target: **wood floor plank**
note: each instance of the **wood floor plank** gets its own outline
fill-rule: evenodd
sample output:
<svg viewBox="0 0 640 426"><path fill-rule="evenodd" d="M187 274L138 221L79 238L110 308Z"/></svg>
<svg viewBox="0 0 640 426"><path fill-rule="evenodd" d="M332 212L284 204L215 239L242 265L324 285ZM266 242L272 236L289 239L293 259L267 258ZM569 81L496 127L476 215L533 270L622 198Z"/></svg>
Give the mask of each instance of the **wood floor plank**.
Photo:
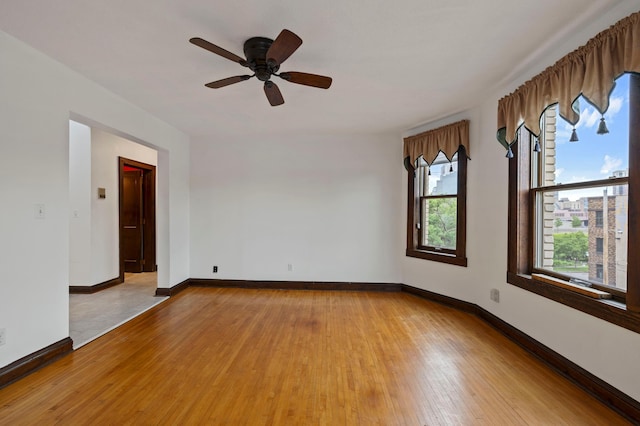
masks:
<svg viewBox="0 0 640 426"><path fill-rule="evenodd" d="M477 317L404 293L191 288L60 360L0 391L0 424L205 424L228 425L367 425L522 424L610 425L627 424L624 419L522 350Z"/></svg>

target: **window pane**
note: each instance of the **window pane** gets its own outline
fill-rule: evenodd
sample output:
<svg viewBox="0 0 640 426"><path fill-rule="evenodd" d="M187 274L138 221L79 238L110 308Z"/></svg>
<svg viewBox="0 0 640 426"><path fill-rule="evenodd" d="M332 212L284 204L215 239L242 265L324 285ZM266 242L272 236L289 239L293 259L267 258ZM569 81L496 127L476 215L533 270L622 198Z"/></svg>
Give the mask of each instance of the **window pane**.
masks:
<svg viewBox="0 0 640 426"><path fill-rule="evenodd" d="M426 246L450 249L455 250L456 246L457 204L457 197L445 197L443 198L424 198L421 200L422 224L422 245Z"/></svg>
<svg viewBox="0 0 640 426"><path fill-rule="evenodd" d="M604 116L608 134L598 134L602 116L582 95L574 105L580 110L580 119L575 128L578 141L570 142L572 132L574 127L561 117L557 107L551 107L543 115L543 124L541 170L538 182L533 184L545 186L597 180L628 175L629 157L629 75L625 74L616 80L616 85L610 97L610 105Z"/></svg>
<svg viewBox="0 0 640 426"><path fill-rule="evenodd" d="M421 157L420 160L418 177L420 178L419 187L419 192L422 196L433 195L453 195L457 194L458 178L458 171L457 152L453 157L451 163L441 151L435 161L428 167L426 162Z"/></svg>
<svg viewBox="0 0 640 426"><path fill-rule="evenodd" d="M536 267L553 271L576 278L616 287L622 290L626 290L628 215L628 184L605 187L594 187L576 190L554 191L542 191L538 193L536 204Z"/></svg>

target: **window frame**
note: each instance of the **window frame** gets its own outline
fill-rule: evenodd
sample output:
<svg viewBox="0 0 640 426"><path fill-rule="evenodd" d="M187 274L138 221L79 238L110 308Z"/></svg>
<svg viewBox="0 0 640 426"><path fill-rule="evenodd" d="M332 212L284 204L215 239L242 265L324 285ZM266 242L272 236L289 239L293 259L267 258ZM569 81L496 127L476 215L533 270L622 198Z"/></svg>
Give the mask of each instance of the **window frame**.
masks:
<svg viewBox="0 0 640 426"><path fill-rule="evenodd" d="M408 179L407 230L407 237L406 256L467 267L466 248L466 198L467 176L467 152L462 144L457 151L458 173L456 201L457 205L456 218L456 246L454 250L442 248L438 248L421 245L420 230L417 225L420 218L421 201L423 197L418 194L418 185L416 185L417 174L414 165L406 164L408 171L407 175ZM452 195L446 196L453 199Z"/></svg>
<svg viewBox="0 0 640 426"><path fill-rule="evenodd" d="M417 229L418 237L418 242L417 249L423 251L442 253L452 255L456 255L456 249L434 246L425 244L423 235L424 223L424 205L426 200L441 199L456 199L456 204L458 198L457 194L451 194L447 195L440 195L420 196L418 197L419 207L419 211L418 218L421 220L420 225L420 229ZM456 207L456 218L457 220L458 212ZM457 235L457 222L456 224L456 237ZM456 244L457 246L457 239Z"/></svg>
<svg viewBox="0 0 640 426"><path fill-rule="evenodd" d="M602 228L604 223L603 216L603 210L595 210L595 226L599 228Z"/></svg>
<svg viewBox="0 0 640 426"><path fill-rule="evenodd" d="M628 262L626 299L622 292L602 286L615 297L611 300L590 298L573 291L536 280L531 277L532 273L537 272L534 262L534 218L535 210L534 189L531 184L531 138L526 136L531 134L523 126L518 135L519 141L512 146L513 158L509 160L508 201L508 251L507 282L511 284L636 332L640 333L640 263ZM640 74L630 73L630 85L629 154L629 163L628 190L629 194L628 213L628 242L627 259L633 259L640 256ZM546 275L554 275L545 270Z"/></svg>
<svg viewBox="0 0 640 426"><path fill-rule="evenodd" d="M596 264L596 277L600 279L604 278L603 277L603 264Z"/></svg>

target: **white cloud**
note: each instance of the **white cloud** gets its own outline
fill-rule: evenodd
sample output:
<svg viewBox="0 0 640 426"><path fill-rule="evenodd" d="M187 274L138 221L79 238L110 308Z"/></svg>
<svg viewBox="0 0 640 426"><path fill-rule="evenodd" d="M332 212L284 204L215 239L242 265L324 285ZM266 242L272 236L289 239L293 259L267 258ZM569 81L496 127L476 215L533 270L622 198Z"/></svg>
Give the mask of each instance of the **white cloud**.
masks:
<svg viewBox="0 0 640 426"><path fill-rule="evenodd" d="M575 127L578 128L582 127L591 128L598 124L600 119L603 116L594 108L588 104L580 111L580 118ZM618 114L622 108L624 103L624 97L615 97L610 99L609 106L605 115L605 119L608 121L612 121L616 114Z"/></svg>
<svg viewBox="0 0 640 426"><path fill-rule="evenodd" d="M609 107L606 113L607 118L615 116L622 108L624 102L624 98L622 97L614 97L616 98L611 98L610 101Z"/></svg>
<svg viewBox="0 0 640 426"><path fill-rule="evenodd" d="M582 108L580 113L580 117L578 123L576 123L575 128L578 129L582 127L587 128L593 128L599 123L602 116L594 107L584 101L581 104ZM574 126L570 124L560 117L558 123L556 134L556 143L561 144L568 141L572 133ZM620 112L624 105L625 101L625 97L612 97L609 103L609 107L605 115L605 118L608 124L613 122L616 115Z"/></svg>
<svg viewBox="0 0 640 426"><path fill-rule="evenodd" d="M622 164L622 159L615 158L608 155L605 155L604 160L604 162L601 168L600 173L605 174L609 174L613 171L619 169Z"/></svg>
<svg viewBox="0 0 640 426"><path fill-rule="evenodd" d="M558 180L562 174L565 170L564 168L557 168L555 171L555 180L558 181Z"/></svg>
<svg viewBox="0 0 640 426"><path fill-rule="evenodd" d="M588 128L592 128L598 121L602 117L595 109L590 107L587 107L581 111L580 116L580 121L576 124L576 128L580 128L580 127L584 126Z"/></svg>

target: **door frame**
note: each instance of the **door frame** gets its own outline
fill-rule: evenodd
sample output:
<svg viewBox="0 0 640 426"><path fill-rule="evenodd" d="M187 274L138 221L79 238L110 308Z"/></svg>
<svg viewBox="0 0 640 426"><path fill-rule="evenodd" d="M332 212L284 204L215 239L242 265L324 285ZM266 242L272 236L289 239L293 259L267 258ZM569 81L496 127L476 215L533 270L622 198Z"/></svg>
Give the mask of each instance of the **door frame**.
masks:
<svg viewBox="0 0 640 426"><path fill-rule="evenodd" d="M151 165L123 157L118 157L119 201L118 220L119 250L119 276L120 282L124 282L124 242L122 225L123 195L124 186L123 182L125 165L143 170L143 177L142 181L143 191L143 237L142 241L143 247L143 272L152 272L157 270L156 261L156 166Z"/></svg>

